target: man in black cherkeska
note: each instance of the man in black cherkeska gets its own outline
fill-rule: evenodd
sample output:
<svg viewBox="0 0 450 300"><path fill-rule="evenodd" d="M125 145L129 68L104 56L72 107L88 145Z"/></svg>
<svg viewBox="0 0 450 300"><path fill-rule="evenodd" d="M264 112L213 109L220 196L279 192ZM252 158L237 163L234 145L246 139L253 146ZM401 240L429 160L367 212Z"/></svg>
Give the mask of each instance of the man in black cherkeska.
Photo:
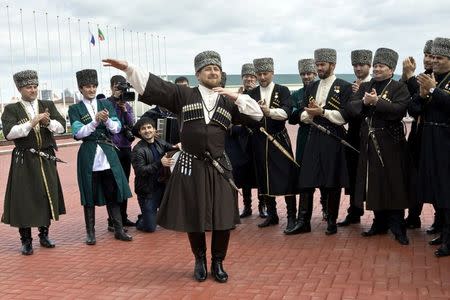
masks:
<svg viewBox="0 0 450 300"><path fill-rule="evenodd" d="M232 186L231 166L224 149L225 136L230 125L237 122L253 122L262 118L262 113L257 103L245 95L227 92L220 87L221 77L221 57L216 51L205 51L195 56L194 63L199 86L191 88L170 83L151 73L145 73L125 61L110 59L104 60L106 66L112 66L126 72L129 81L140 95L139 100L150 105L154 104L162 106L180 116L182 152L179 157L167 185L158 214L158 224L165 228L188 233L189 240L195 259L194 276L197 281L204 281L207 276L205 231L212 231L211 248L212 257L211 272L217 282L227 282L228 275L223 268L223 261L227 253L230 231L240 222L236 190Z"/></svg>

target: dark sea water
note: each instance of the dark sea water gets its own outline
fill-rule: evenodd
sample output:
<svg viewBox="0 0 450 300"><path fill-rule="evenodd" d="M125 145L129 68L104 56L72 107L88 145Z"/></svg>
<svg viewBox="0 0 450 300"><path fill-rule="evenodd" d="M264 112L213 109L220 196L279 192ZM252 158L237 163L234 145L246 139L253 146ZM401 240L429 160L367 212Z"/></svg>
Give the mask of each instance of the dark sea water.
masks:
<svg viewBox="0 0 450 300"><path fill-rule="evenodd" d="M300 78L298 74L275 74L274 78L274 82L281 84L298 84L301 82ZM227 74L227 81L226 85L241 85L241 76L237 74ZM191 75L169 75L169 80L173 82L178 76L183 76L187 77L189 81L191 86L197 85L197 80L195 76ZM337 74L336 77L340 78L349 82L353 82L355 79L355 74ZM399 76L395 74L394 79L398 80Z"/></svg>

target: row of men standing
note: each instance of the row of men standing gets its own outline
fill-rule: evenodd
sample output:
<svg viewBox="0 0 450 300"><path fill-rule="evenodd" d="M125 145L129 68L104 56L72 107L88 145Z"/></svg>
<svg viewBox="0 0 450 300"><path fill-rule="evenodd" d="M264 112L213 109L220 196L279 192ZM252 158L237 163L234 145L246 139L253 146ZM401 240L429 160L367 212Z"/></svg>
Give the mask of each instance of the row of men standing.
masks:
<svg viewBox="0 0 450 300"><path fill-rule="evenodd" d="M268 218L258 226L263 227L279 223L274 196L285 196L287 211L287 226L284 232L288 235L312 231L310 226L314 188L320 188L327 222L326 234L335 234L338 227L360 222L360 217L364 212L362 203L366 201L366 208L374 211L375 217L371 228L362 235L369 236L386 233L390 229L400 244L409 244L406 232L407 225L412 228L410 220L420 215L421 205L425 201L445 206L444 202L438 202L436 194L445 200L444 186L441 176L429 183L432 168L439 169L438 175L444 172L444 167L425 162L433 157L429 142L425 142L416 134L418 122L422 131L424 126L439 132L439 139L448 126L448 117L428 115L427 119L439 118L439 122L429 121L424 122L422 114L434 107L420 98L440 90L434 97L446 97L448 93L448 69L445 64L449 57L448 48L448 39L438 38L434 41L428 41L424 50L425 57L433 57L433 68L437 81L432 85L434 78L423 74L408 80L407 84L393 80L393 73L397 65L398 55L395 51L385 48L378 49L373 58L371 50L354 50L351 56L357 80L352 84L339 79L333 74L336 62L336 51L332 49L317 49L313 59L299 60L299 72L305 87L289 96L282 86L272 83L273 71L273 60L269 58L254 60L253 64L244 64L241 74L249 90L243 90L259 103L265 116L257 126L246 129L232 129L232 138L241 142L240 149L227 149L233 163L235 178L248 173L248 165L242 164L242 155L252 157L244 150L250 143L255 165L257 183L237 181L248 191L250 186L257 187L260 200L259 208L262 208L261 198L267 206ZM300 170L259 130L260 126L278 141L288 153L293 154L284 124L288 118L290 124L299 124L296 160L301 165ZM350 206L346 217L342 222L336 223L342 186L350 196ZM407 111L415 118L409 144L416 144L408 148L402 121ZM445 231L430 244L443 244L435 254L440 257L448 253ZM250 192L244 192L244 209L240 217L246 217L251 214ZM360 155L352 149L343 147L342 139L361 150ZM412 162L410 152L424 147L428 152L414 156ZM260 82L260 87L253 88L248 79L249 75ZM295 195L300 194L297 219L296 214ZM403 211L410 207L410 215L405 223ZM436 215L445 220L445 215L440 209ZM313 82L316 72L321 80ZM368 74L372 65L374 78ZM348 132L342 126L348 122ZM328 133L318 130L321 125Z"/></svg>

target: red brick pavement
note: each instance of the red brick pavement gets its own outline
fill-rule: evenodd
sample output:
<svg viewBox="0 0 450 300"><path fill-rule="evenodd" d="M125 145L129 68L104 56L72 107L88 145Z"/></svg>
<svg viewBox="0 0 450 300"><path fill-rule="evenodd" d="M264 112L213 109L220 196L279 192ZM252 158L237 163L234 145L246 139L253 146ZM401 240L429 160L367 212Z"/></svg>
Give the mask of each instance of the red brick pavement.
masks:
<svg viewBox="0 0 450 300"><path fill-rule="evenodd" d="M361 224L342 229L334 236L325 236L325 223L321 220L319 200L315 199L315 208L312 223L312 233L286 237L282 232L286 224L284 200L279 199L279 212L282 217L280 225L262 229L255 226L261 221L256 215L244 220L232 234L228 256L224 264L230 275L228 283L220 285L209 278L206 282L198 283L192 279L193 259L185 234L159 229L154 233L141 233L132 228L133 242L118 242L106 229L106 213L104 207L97 208L97 246L84 245L85 234L83 214L80 204L76 178L76 154L78 146L60 148L58 155L69 164L59 164L59 172L64 189L68 214L51 225L50 235L58 245L53 249L41 248L38 243L37 230L33 229L35 254L26 258L19 253L20 243L17 229L1 224L0 229L0 299L226 299L450 299L450 258L436 259L433 254L434 248L426 243L431 237L425 234L425 229L432 221L432 208L426 204L423 215L423 228L409 232L410 246L401 246L389 235L362 239L360 232L371 225L372 213L366 211ZM4 198L10 155L0 155L0 199ZM135 219L138 212L136 197L130 199L129 212L131 219ZM344 218L349 198L344 197L341 205L340 218ZM254 212L258 201L253 201ZM4 208L1 200L0 209Z"/></svg>

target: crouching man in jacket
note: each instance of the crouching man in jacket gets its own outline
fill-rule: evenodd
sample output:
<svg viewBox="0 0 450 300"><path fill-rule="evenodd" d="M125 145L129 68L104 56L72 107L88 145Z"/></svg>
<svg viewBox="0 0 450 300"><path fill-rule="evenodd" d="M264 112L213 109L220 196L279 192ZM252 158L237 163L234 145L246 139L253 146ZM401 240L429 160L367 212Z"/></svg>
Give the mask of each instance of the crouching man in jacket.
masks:
<svg viewBox="0 0 450 300"><path fill-rule="evenodd" d="M141 212L136 223L136 229L147 232L154 232L156 228L156 216L165 188L165 183L159 180L163 167L169 167L174 165L175 160L166 156L165 153L176 148L176 147L160 139L156 138L156 124L151 118L142 117L135 125L132 130L133 134L142 139L135 146L132 151L132 164L135 174L135 191L137 195Z"/></svg>

